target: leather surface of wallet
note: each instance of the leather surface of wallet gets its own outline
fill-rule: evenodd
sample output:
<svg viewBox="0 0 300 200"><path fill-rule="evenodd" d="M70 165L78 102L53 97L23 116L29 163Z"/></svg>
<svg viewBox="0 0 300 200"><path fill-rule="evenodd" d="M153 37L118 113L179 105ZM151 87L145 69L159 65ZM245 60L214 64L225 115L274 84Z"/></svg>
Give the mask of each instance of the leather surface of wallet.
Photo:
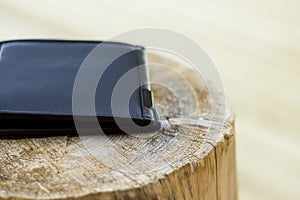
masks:
<svg viewBox="0 0 300 200"><path fill-rule="evenodd" d="M18 41L9 41L0 43L0 136L28 135L37 136L64 134L76 134L76 131L73 118L72 101L73 88L76 76L81 65L89 53L99 44L103 45L104 53L99 55L93 62L97 62L94 67L107 67L101 65L101 60L105 60L105 56L114 54L120 50L127 52L113 61L105 70L98 83L95 95L95 106L96 116L103 130L107 132L120 130L115 121L114 117L119 119L125 127L128 120L132 120L140 126L148 125L150 131L159 129L159 122L154 107L152 95L148 81L147 68L145 64L144 51L143 47L120 43L109 42L91 41L37 40L20 40ZM111 103L113 91L119 80L125 77L126 82L137 88L131 95L128 107L130 114L119 108L112 113L112 103ZM85 105L81 105L83 109L79 116L88 123L86 127L89 130L88 121L94 115L88 109L84 111ZM118 95L121 102L122 100L122 93ZM129 75L125 76L123 75L130 71ZM94 69L89 69L92 74ZM136 66L143 66L135 69ZM125 98L126 91L123 91ZM88 86L84 89L89 90Z"/></svg>

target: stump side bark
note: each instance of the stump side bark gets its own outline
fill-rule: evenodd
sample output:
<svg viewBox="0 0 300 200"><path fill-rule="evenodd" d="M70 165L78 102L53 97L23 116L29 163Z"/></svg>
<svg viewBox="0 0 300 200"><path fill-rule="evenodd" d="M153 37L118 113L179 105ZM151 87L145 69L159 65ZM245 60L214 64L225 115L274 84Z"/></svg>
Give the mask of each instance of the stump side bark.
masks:
<svg viewBox="0 0 300 200"><path fill-rule="evenodd" d="M181 112L191 113L191 118L200 117L207 118L211 112L211 107L208 90L203 80L188 68L186 64L164 55L149 53L149 61L161 63L171 67L178 75L170 73L165 69L151 69L151 77L157 82L161 82L172 86L173 91L153 83L153 89L157 106L161 116L169 124L163 130L150 136L146 136L142 134L134 136L130 135L116 134L108 136L111 141L105 145L112 147L117 151L105 152L99 152L101 158L96 158L83 146L81 138L64 136L60 137L16 139L0 139L0 199L135 199L191 199L228 200L237 199L237 187L236 178L235 155L234 121L230 115L227 116L222 129L214 132L208 132L208 127L199 124L192 120L182 124L178 118ZM193 103L195 97L201 106L195 111ZM188 87L194 88L195 94L187 92ZM181 80L177 75L186 78ZM181 94L179 98L176 94ZM180 108L180 103L184 105Z"/></svg>

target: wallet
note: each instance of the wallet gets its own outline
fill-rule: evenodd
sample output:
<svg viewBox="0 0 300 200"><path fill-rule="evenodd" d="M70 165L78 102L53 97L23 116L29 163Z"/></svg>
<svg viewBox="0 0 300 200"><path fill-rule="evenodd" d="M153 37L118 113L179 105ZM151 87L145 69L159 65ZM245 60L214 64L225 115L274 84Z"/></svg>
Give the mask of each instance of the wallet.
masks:
<svg viewBox="0 0 300 200"><path fill-rule="evenodd" d="M155 109L154 101L150 87L148 71L145 61L145 53L144 47L117 42L83 41L45 40L18 40L14 41L0 42L0 136L40 136L55 135L76 134L76 130L73 117L72 102L73 86L80 67L90 53L101 43L104 53L97 56L93 61L96 67L106 67L98 83L95 95L95 104L96 118L104 131L108 133L112 133L122 131L115 120L117 117L124 127L130 120L139 126L147 126L146 132L157 131L160 127L158 116ZM112 113L112 97L113 91L118 82L122 78L126 82L133 84L136 88L131 95L127 109L129 109L129 114L122 109L116 110ZM118 57L107 66L101 65L101 61L108 55L111 55L121 49L126 51L126 53ZM90 111L82 109L79 117L86 121L86 125L87 132L93 132L93 130L89 130L88 121L93 117ZM122 94L126 95L126 90L122 93L117 95L122 102ZM132 73L126 73L131 70L135 71ZM135 70L135 66L142 66ZM90 73L93 73L93 69L90 69Z"/></svg>

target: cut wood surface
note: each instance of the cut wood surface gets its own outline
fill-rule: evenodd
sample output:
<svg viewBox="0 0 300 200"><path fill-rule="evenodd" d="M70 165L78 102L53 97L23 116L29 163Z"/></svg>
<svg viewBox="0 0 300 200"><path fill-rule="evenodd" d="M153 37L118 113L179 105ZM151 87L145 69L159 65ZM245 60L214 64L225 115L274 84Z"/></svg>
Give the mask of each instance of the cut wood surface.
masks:
<svg viewBox="0 0 300 200"><path fill-rule="evenodd" d="M299 11L300 1L294 0L279 0L225 1L221 0L211 1L154 0L148 1L126 0L127 1L97 0L78 1L70 0L45 0L41 1L31 0L22 1L16 0L0 0L0 23L1 27L0 36L1 40L42 38L91 40L100 40L107 39L125 32L146 27L153 27L167 29L183 34L200 44L214 61L223 79L229 104L233 106L233 110L237 117L236 129L238 178L239 186L239 197L243 200L266 200L299 199L300 193L299 186L300 174L299 170L300 162L300 125L298 121L300 114L300 83L299 79L300 69L300 16Z"/></svg>
<svg viewBox="0 0 300 200"><path fill-rule="evenodd" d="M189 82L179 79L163 69L152 69L150 75L153 82L164 82L172 85L172 91L157 84L152 85L154 96L161 118L165 123L164 128L159 132L149 135L141 134L133 135L115 134L107 136L110 140L105 146L112 147L117 151L108 152L99 150L100 157L94 157L82 143L80 138L67 136L42 138L0 139L0 199L35 199L132 199L206 199L210 200L219 199L226 199L230 200L237 199L235 156L234 122L231 116L227 116L221 130L215 130L209 133L207 124L211 123L208 118L211 111L211 107L207 88L201 79L181 62L173 60L161 55L151 53L148 61L162 63L171 67ZM202 121L196 121L192 119L179 120L180 113L189 113L193 108L195 112L191 114L190 118L201 117ZM193 106L193 94L200 106L197 111ZM186 84L190 84L196 93L194 94L188 92ZM222 124L222 121L215 121L211 122ZM180 99L175 94L182 94Z"/></svg>

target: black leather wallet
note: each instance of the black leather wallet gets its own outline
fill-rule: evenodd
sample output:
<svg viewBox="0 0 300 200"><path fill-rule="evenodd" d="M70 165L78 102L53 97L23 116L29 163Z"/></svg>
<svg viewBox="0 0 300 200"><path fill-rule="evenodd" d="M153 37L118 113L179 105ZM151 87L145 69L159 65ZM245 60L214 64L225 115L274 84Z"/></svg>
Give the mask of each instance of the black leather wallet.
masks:
<svg viewBox="0 0 300 200"><path fill-rule="evenodd" d="M95 97L95 104L96 116L103 130L107 132L120 130L113 117L120 119L125 126L128 120L132 120L141 127L147 125L149 131L159 130L160 125L154 108L154 104L149 84L143 84L148 82L147 69L145 63L143 47L120 43L91 41L70 41L48 40L25 40L21 41L9 41L0 43L0 136L29 135L36 135L38 136L64 134L74 134L76 131L73 119L72 104L72 95L75 78L81 65L86 57L100 42L109 54L121 48L130 50L112 62L104 72L97 86ZM131 73L127 80L134 84L138 84L138 89L135 90L130 97L129 106L130 115L123 113L123 109L117 111L117 116L112 114L111 101L113 90L118 81L124 74L138 65L145 65L136 73ZM88 122L91 115L88 111L83 111L80 116ZM106 55L99 55L97 59L101 60ZM100 65L97 67L104 67Z"/></svg>

